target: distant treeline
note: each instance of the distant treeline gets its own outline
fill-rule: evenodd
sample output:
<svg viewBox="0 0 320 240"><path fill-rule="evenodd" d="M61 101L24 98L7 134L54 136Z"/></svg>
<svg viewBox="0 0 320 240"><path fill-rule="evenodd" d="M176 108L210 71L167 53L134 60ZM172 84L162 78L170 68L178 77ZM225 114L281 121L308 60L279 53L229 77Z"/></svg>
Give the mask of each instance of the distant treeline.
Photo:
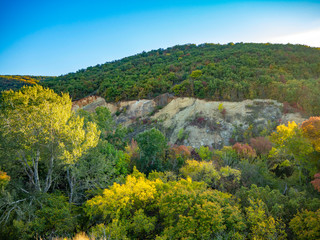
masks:
<svg viewBox="0 0 320 240"><path fill-rule="evenodd" d="M0 91L12 89L13 90L17 90L26 85L28 86L31 85L38 83L43 80L46 79L51 78L53 79L54 77L41 76L37 76L19 75L0 75Z"/></svg>

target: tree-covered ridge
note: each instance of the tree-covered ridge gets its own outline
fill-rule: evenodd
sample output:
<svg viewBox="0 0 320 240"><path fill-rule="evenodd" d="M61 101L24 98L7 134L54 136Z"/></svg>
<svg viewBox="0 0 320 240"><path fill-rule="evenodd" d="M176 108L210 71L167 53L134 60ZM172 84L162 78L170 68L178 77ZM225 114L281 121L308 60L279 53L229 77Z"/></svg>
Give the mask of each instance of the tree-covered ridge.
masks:
<svg viewBox="0 0 320 240"><path fill-rule="evenodd" d="M165 92L175 93L176 96L192 96L214 100L241 100L249 98L274 98L281 101L287 101L293 104L297 104L304 108L313 108L306 104L307 100L299 100L299 96L303 98L309 90L313 96L320 91L319 79L320 75L320 49L301 45L281 44L230 43L226 45L214 44L206 44L196 45L192 44L177 46L166 49L160 49L142 53L116 61L90 67L41 83L59 92L68 92L73 99L79 99L97 90L98 94L105 97L107 101L114 101L153 97Z"/></svg>
<svg viewBox="0 0 320 240"><path fill-rule="evenodd" d="M41 81L52 77L42 76L38 76L18 75L0 75L0 90L7 90L11 89L13 90L17 90L26 85L31 85L39 83Z"/></svg>

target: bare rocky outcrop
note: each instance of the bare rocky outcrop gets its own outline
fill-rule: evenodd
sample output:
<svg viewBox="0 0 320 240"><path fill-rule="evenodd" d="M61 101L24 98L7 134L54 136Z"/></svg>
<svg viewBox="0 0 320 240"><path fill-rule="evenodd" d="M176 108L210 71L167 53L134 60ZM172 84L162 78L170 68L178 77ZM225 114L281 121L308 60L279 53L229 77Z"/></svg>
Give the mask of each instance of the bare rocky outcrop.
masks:
<svg viewBox="0 0 320 240"><path fill-rule="evenodd" d="M107 103L103 97L97 96L93 95L95 96L89 96L85 98L75 101L72 104L72 110L77 111L75 110L82 109L89 112L94 112L97 107L102 106L107 107L111 112L113 114L117 111L117 107L116 105L111 103Z"/></svg>
<svg viewBox="0 0 320 240"><path fill-rule="evenodd" d="M94 112L96 108L102 106L107 107L114 116L116 123L120 123L125 126L128 126L138 118L142 118L147 116L153 112L158 108L165 106L175 98L170 94L166 93L161 95L160 95L155 98L151 100L141 99L143 100L122 101L115 103L107 103L103 97L97 96L90 96L73 102L72 109L75 111L79 109L82 109L89 112Z"/></svg>
<svg viewBox="0 0 320 240"><path fill-rule="evenodd" d="M154 98L153 100L157 106L158 107L163 107L167 105L169 103L174 99L173 95L168 93L164 93L166 94L162 94Z"/></svg>
<svg viewBox="0 0 320 240"><path fill-rule="evenodd" d="M104 99L96 96L92 96L73 103L73 110L81 108L92 112L97 106L105 106L110 110L114 117L116 123L132 128L135 134L148 128L150 122L154 123L165 132L170 143L176 143L194 147L205 145L219 148L225 145L229 145L236 141L242 140L245 136L250 137L250 134L258 134L262 132L271 132L278 124L293 121L300 123L306 120L298 113L293 113L283 114L283 104L273 100L258 99L252 100L245 100L241 102L225 102L209 101L192 98L175 98L169 94L164 94L152 100L143 100L123 101L116 103L106 103Z"/></svg>
<svg viewBox="0 0 320 240"><path fill-rule="evenodd" d="M137 100L139 101L124 102L124 104L123 105L119 107L119 113L121 113L117 116L115 116L116 123L120 123L125 126L127 126L131 124L137 120L138 118L142 118L145 117L154 111L156 107L156 103L152 100Z"/></svg>
<svg viewBox="0 0 320 240"><path fill-rule="evenodd" d="M247 100L240 102L216 102L190 98L176 98L165 107L155 114L152 118L162 121L163 127L170 130L169 139L172 144L181 141L183 144L195 147L206 145L218 148L224 145L230 145L230 140L237 141L249 127L253 131L263 130L266 126L276 123L280 123L282 117L281 104L273 100ZM181 131L185 133L182 140Z"/></svg>
<svg viewBox="0 0 320 240"><path fill-rule="evenodd" d="M297 123L297 124L301 124L307 119L298 112L295 113L291 113L283 114L282 121L283 124L287 124L289 122L293 121Z"/></svg>

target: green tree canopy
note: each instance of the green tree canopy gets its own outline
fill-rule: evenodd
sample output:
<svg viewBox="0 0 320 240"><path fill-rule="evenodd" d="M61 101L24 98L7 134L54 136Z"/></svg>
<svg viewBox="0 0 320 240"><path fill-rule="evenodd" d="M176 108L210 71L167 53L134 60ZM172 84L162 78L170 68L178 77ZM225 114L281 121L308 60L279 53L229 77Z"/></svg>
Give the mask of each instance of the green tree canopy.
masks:
<svg viewBox="0 0 320 240"><path fill-rule="evenodd" d="M162 170L164 166L164 158L165 150L167 147L167 142L164 135L157 129L154 128L139 134L136 139L140 150L140 157L137 163L137 167L140 171L149 173L153 170Z"/></svg>
<svg viewBox="0 0 320 240"><path fill-rule="evenodd" d="M50 90L38 85L30 87L24 87L19 91L3 91L0 101L0 135L2 140L0 146L1 165L12 166L21 165L29 180L28 184L36 190L40 192L47 192L51 187L53 180L53 173L56 165L65 165L72 164L87 150L92 147L97 145L98 139L100 134L95 124L89 122L85 129L83 119L73 114L71 110L71 100L68 94L59 95Z"/></svg>

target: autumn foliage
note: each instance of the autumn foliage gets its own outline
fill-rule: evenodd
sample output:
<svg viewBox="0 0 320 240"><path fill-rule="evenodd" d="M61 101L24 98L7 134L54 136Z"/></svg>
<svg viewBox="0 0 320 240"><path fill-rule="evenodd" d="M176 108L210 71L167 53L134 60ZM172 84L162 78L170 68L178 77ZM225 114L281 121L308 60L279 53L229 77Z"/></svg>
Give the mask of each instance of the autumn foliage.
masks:
<svg viewBox="0 0 320 240"><path fill-rule="evenodd" d="M104 190L102 195L94 197L85 204L85 211L88 217L94 222L99 219L99 225L94 226L91 230L98 238L108 236L112 239L215 239L221 234L231 239L243 239L243 232L246 228L245 219L240 207L230 194L210 189L202 182L193 182L190 178L164 183L160 179L150 180L140 173L135 171L133 175L127 176L125 184L120 185L116 183L109 188ZM156 226L160 224L162 228Z"/></svg>
<svg viewBox="0 0 320 240"><path fill-rule="evenodd" d="M258 137L254 138L251 138L250 142L250 146L255 150L258 155L268 154L269 152L272 148L272 144L267 138L263 137Z"/></svg>
<svg viewBox="0 0 320 240"><path fill-rule="evenodd" d="M307 240L312 239L319 239L320 237L320 227L319 223L320 219L320 209L318 209L318 210L314 212L312 211L304 210L298 213L290 222L290 228L294 230L293 231L297 237L296 239L303 239Z"/></svg>
<svg viewBox="0 0 320 240"><path fill-rule="evenodd" d="M8 176L6 172L0 171L0 187L3 186L7 185L8 184L10 180L10 176Z"/></svg>
<svg viewBox="0 0 320 240"><path fill-rule="evenodd" d="M320 117L313 117L299 125L294 122L278 126L271 136L263 137L257 136L258 132L251 129L239 132L247 140L251 138L250 144L237 143L232 146L224 146L221 150L208 146L193 147L181 145L169 145L160 125L149 124L132 131L116 126L108 109L100 106L93 114L84 111L71 112L71 100L66 94L58 95L48 89L36 86L23 88L20 92L8 91L2 92L0 99L0 239L69 239L73 236L94 239L153 239L158 240L181 239L259 239L320 239L320 150ZM199 116L195 118L196 122L212 126L212 132L223 127ZM200 81L195 75L192 79L196 96ZM187 132L182 128L179 132L183 139ZM211 65L213 71L218 66ZM262 131L264 136L270 131Z"/></svg>
<svg viewBox="0 0 320 240"><path fill-rule="evenodd" d="M320 152L320 117L310 117L309 119L303 122L301 126L304 136L308 138L311 142L313 145L316 151Z"/></svg>
<svg viewBox="0 0 320 240"><path fill-rule="evenodd" d="M233 145L233 148L241 158L255 158L256 156L256 151L250 146L247 144L237 143Z"/></svg>
<svg viewBox="0 0 320 240"><path fill-rule="evenodd" d="M191 154L190 149L189 147L182 145L175 145L169 149L172 150L175 156L188 157L190 157Z"/></svg>
<svg viewBox="0 0 320 240"><path fill-rule="evenodd" d="M311 182L311 183L315 189L316 190L319 192L320 192L320 173L316 173L314 176L314 180L312 181Z"/></svg>
<svg viewBox="0 0 320 240"><path fill-rule="evenodd" d="M125 148L126 152L130 158L134 159L138 158L138 154L139 148L137 142L133 139L132 139L130 144Z"/></svg>

